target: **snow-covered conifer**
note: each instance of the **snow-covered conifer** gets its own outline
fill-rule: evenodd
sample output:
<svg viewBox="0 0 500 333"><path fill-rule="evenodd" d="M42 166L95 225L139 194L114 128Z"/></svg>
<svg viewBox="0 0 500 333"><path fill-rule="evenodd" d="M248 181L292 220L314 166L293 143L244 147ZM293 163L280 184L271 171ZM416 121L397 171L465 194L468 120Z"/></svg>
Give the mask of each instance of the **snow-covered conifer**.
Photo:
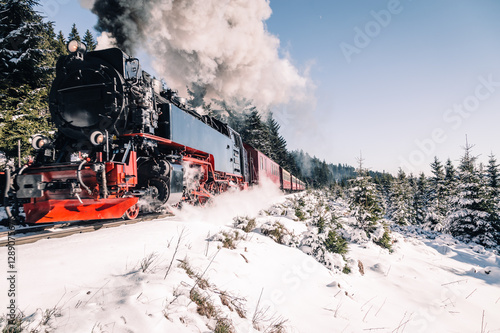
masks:
<svg viewBox="0 0 500 333"><path fill-rule="evenodd" d="M44 61L49 51L43 47L45 35L48 28L48 24L43 22L41 17L33 8L39 3L34 0L11 0L0 2L0 89L4 90L12 86L20 86L26 84L33 88L37 87L45 81L47 73L51 70L48 66L44 66Z"/></svg>
<svg viewBox="0 0 500 333"><path fill-rule="evenodd" d="M485 188L481 178L480 172L475 164L477 158L471 155L472 146L466 143L464 154L461 160L458 172L458 176L459 182L457 188L457 193L452 199L453 209L448 218L449 230L453 236L469 241L474 241L480 244L488 246L495 246L494 236L490 219L490 215L487 210L487 201Z"/></svg>
<svg viewBox="0 0 500 333"><path fill-rule="evenodd" d="M42 18L33 8L39 3L34 0L13 0L0 2L0 104L2 125L0 129L0 148L8 157L17 156L17 141L21 140L23 155L27 155L32 148L28 141L30 135L41 132L47 132L49 128L46 118L48 114L47 96L49 84L51 80L56 57L54 53L55 37L52 24L43 22Z"/></svg>
<svg viewBox="0 0 500 333"><path fill-rule="evenodd" d="M425 224L432 229L441 230L443 227L447 213L445 202L445 182L444 184L445 176L442 164L436 156L434 160L431 164L431 168L432 176L428 180L428 207L425 219Z"/></svg>
<svg viewBox="0 0 500 333"><path fill-rule="evenodd" d="M357 177L351 180L350 188L348 194L348 198L349 206L353 215L357 220L361 228L365 230L368 233L373 232L376 227L376 223L383 217L384 211L379 192L367 170L363 168L361 157L359 163L359 167L357 170Z"/></svg>
<svg viewBox="0 0 500 333"><path fill-rule="evenodd" d="M416 181L414 192L413 200L413 204L415 216L415 224L424 224L427 213L428 201L429 200L428 195L428 183L424 173L421 173L419 177Z"/></svg>
<svg viewBox="0 0 500 333"><path fill-rule="evenodd" d="M494 237L498 245L500 245L500 175L496 158L492 153L489 157L488 165L485 171L485 180L487 203L487 210L489 214L489 219L494 233Z"/></svg>
<svg viewBox="0 0 500 333"><path fill-rule="evenodd" d="M392 182L390 193L390 204L388 210L388 216L395 222L402 225L408 225L414 222L413 203L413 195L411 186L407 177L403 170L399 169L397 177Z"/></svg>

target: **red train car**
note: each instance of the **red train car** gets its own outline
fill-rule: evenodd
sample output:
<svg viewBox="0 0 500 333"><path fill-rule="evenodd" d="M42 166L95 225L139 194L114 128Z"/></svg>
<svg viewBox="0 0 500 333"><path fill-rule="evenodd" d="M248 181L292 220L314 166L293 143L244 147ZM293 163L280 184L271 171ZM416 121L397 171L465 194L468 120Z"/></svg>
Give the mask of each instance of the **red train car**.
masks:
<svg viewBox="0 0 500 333"><path fill-rule="evenodd" d="M292 189L291 176L289 172L282 168L280 168L280 169L281 189L285 191L291 191Z"/></svg>
<svg viewBox="0 0 500 333"><path fill-rule="evenodd" d="M281 185L280 168L279 164L275 162L258 150L246 144L243 144L247 152L249 167L249 175L250 179L248 183L251 184L255 184L265 177L266 177L279 186Z"/></svg>
<svg viewBox="0 0 500 333"><path fill-rule="evenodd" d="M297 179L296 177L292 175L291 180L291 190L293 191L297 191Z"/></svg>

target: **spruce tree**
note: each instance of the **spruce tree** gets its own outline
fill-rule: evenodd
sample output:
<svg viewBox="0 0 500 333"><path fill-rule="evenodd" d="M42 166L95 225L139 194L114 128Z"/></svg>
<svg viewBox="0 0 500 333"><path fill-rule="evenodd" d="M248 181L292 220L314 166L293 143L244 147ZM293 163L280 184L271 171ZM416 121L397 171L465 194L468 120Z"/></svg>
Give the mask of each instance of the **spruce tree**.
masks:
<svg viewBox="0 0 500 333"><path fill-rule="evenodd" d="M393 180L390 191L390 202L388 210L388 215L392 220L401 225L408 225L414 222L413 201L413 193L408 178L404 172L400 167L397 177Z"/></svg>
<svg viewBox="0 0 500 333"><path fill-rule="evenodd" d="M55 50L58 55L59 56L66 55L68 54L67 47L67 42L62 31L59 31L58 35L57 36Z"/></svg>
<svg viewBox="0 0 500 333"><path fill-rule="evenodd" d="M477 158L471 155L472 146L467 143L464 149L464 155L461 160L458 172L459 183L458 183L456 196L452 198L453 210L449 216L448 219L450 233L454 236L467 241L473 241L488 246L495 246L493 231L487 207L486 192L481 180L480 174L475 164Z"/></svg>
<svg viewBox="0 0 500 333"><path fill-rule="evenodd" d="M268 156L281 165L287 167L287 157L286 140L279 134L280 126L274 118L271 112L268 117L267 124L269 131L269 138L272 150L272 155Z"/></svg>
<svg viewBox="0 0 500 333"><path fill-rule="evenodd" d="M28 84L31 88L35 88L44 82L45 77L50 71L49 66L43 66L47 56L48 50L43 48L44 40L46 37L47 24L42 22L42 18L33 8L39 3L34 0L12 0L0 2L0 89L3 90Z"/></svg>
<svg viewBox="0 0 500 333"><path fill-rule="evenodd" d="M449 198L452 196L456 195L457 181L457 172L454 166L449 158L448 158L445 166L444 191L444 195L446 203L446 208L448 209L450 205L449 202L450 202Z"/></svg>
<svg viewBox="0 0 500 333"><path fill-rule="evenodd" d="M351 211L357 220L360 227L368 234L375 230L377 222L383 217L384 213L381 201L380 195L368 172L368 170L364 169L362 163L363 161L360 157L359 162L359 167L356 171L357 173L357 177L350 181L350 188L348 194L348 200Z"/></svg>
<svg viewBox="0 0 500 333"><path fill-rule="evenodd" d="M418 178L416 182L414 194L413 199L413 204L415 215L415 224L423 224L427 215L428 199L429 201L428 194L428 186L427 179L424 173L421 173Z"/></svg>
<svg viewBox="0 0 500 333"><path fill-rule="evenodd" d="M429 191L428 196L428 207L425 220L425 224L432 229L438 230L442 230L444 225L447 213L445 197L445 176L441 162L440 162L436 156L434 160L431 164L431 169L432 175L428 181L428 187Z"/></svg>
<svg viewBox="0 0 500 333"><path fill-rule="evenodd" d="M254 108L245 121L243 129L240 133L244 142L245 142L256 149L260 150L263 153L268 156L271 152L271 145L269 141L269 131L266 125L262 120L260 115L256 108Z"/></svg>
<svg viewBox="0 0 500 333"><path fill-rule="evenodd" d="M81 41L81 38L77 29L76 24L73 24L70 32L68 36L68 41L77 40L77 41Z"/></svg>
<svg viewBox="0 0 500 333"><path fill-rule="evenodd" d="M34 8L39 2L32 0L13 0L6 2L0 2L0 107L2 111L0 115L0 150L4 152L7 157L13 157L17 155L17 142L21 139L23 155L28 155L32 149L29 140L31 135L41 132L46 133L51 130L47 120L48 114L47 96L48 92L48 86L51 80L56 56L53 51L55 32L54 34L52 23L44 23L41 16L37 14Z"/></svg>
<svg viewBox="0 0 500 333"><path fill-rule="evenodd" d="M90 31L90 30L87 29L84 35L82 42L86 45L87 49L87 51L94 51L97 45L97 43L94 37Z"/></svg>
<svg viewBox="0 0 500 333"><path fill-rule="evenodd" d="M489 215L489 219L493 230L495 240L498 245L500 245L500 176L497 161L494 155L492 153L489 157L488 165L486 169L485 176L486 195L487 199L486 203L487 207L486 209Z"/></svg>

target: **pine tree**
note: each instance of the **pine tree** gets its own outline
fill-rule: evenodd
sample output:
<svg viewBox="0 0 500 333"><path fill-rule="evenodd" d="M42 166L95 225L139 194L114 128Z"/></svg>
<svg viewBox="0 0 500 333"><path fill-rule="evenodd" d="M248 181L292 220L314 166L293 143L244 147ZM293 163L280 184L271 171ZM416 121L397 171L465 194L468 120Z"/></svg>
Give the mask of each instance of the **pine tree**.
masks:
<svg viewBox="0 0 500 333"><path fill-rule="evenodd" d="M39 3L34 0L12 0L0 2L0 91L13 86L20 86L26 84L33 88L37 87L42 83L50 69L46 66L42 66L45 60L48 50L43 48L44 39L47 28L47 24L42 22L41 16L36 13L33 8Z"/></svg>
<svg viewBox="0 0 500 333"><path fill-rule="evenodd" d="M81 41L81 38L77 29L76 24L73 24L70 32L68 36L68 41L77 40L77 41Z"/></svg>
<svg viewBox="0 0 500 333"><path fill-rule="evenodd" d="M244 126L240 133L244 142L255 148L259 150L266 155L269 156L271 152L271 145L269 141L269 131L264 122L263 124L260 114L255 107L245 121Z"/></svg>
<svg viewBox="0 0 500 333"><path fill-rule="evenodd" d="M388 210L388 215L392 220L401 225L408 225L414 222L413 201L413 192L408 179L404 172L400 167L397 177L393 180L390 192L390 204Z"/></svg>
<svg viewBox="0 0 500 333"><path fill-rule="evenodd" d="M428 200L428 186L427 179L424 173L421 173L419 177L416 182L413 200L413 204L415 215L415 224L423 224L427 215Z"/></svg>
<svg viewBox="0 0 500 333"><path fill-rule="evenodd" d="M361 157L359 160L359 167L357 170L357 177L351 181L351 186L348 193L348 200L350 208L354 216L357 220L361 228L368 234L374 231L377 223L383 216L384 212L379 193L374 183L367 170L363 168Z"/></svg>
<svg viewBox="0 0 500 333"><path fill-rule="evenodd" d="M0 150L4 152L7 157L13 157L17 155L17 141L21 139L23 155L28 155L31 149L29 142L29 136L39 132L46 133L51 130L46 119L48 115L47 95L49 83L52 79L55 57L53 50L55 43L52 23L44 23L41 16L37 14L33 8L39 3L33 0L14 0L0 3L0 103L1 112L0 117Z"/></svg>
<svg viewBox="0 0 500 333"><path fill-rule="evenodd" d="M487 208L486 192L484 186L482 186L480 174L475 165L476 157L471 155L472 146L466 143L464 155L461 160L458 173L459 182L457 189L457 195L451 200L454 205L453 210L448 218L449 222L449 229L452 235L467 241L473 241L488 246L492 246L496 245L494 238L492 226L490 222L490 217Z"/></svg>
<svg viewBox="0 0 500 333"><path fill-rule="evenodd" d="M272 156L268 156L281 165L287 168L287 150L286 146L287 144L285 139L279 134L280 126L274 118L271 112L268 117L267 124L269 131L269 138L272 150Z"/></svg>
<svg viewBox="0 0 500 333"><path fill-rule="evenodd" d="M67 47L67 42L62 31L59 31L56 42L55 51L56 52L58 56L66 55L68 54Z"/></svg>
<svg viewBox="0 0 500 333"><path fill-rule="evenodd" d="M434 160L431 164L431 169L432 175L428 181L428 187L429 191L428 196L428 207L425 220L425 224L429 227L436 230L442 230L444 225L447 213L445 202L445 176L443 170L443 166L436 156Z"/></svg>
<svg viewBox="0 0 500 333"><path fill-rule="evenodd" d="M448 157L445 167L445 171L444 186L445 188L444 193L445 199L448 205L446 208L449 208L449 198L454 195L456 194L457 180L457 172L450 159Z"/></svg>
<svg viewBox="0 0 500 333"><path fill-rule="evenodd" d="M45 28L42 32L42 36L41 49L45 50L45 56L39 65L42 68L44 68L45 76L41 81L39 86L43 87L48 86L52 82L55 77L55 66L58 59L61 54L57 51L58 44L57 37L54 30L53 22L45 22Z"/></svg>
<svg viewBox="0 0 500 333"><path fill-rule="evenodd" d="M486 209L489 214L489 220L491 224L494 234L494 238L499 246L500 244L500 176L497 161L494 155L492 153L489 157L488 165L485 173L485 177L486 195L487 199L486 204L487 208Z"/></svg>
<svg viewBox="0 0 500 333"><path fill-rule="evenodd" d="M87 49L87 51L94 51L97 45L97 43L94 37L90 31L90 30L87 29L85 33L82 42L86 45Z"/></svg>
<svg viewBox="0 0 500 333"><path fill-rule="evenodd" d="M46 87L35 89L28 88L28 86L24 86L16 89L16 96L7 97L2 103L10 105L11 107L4 109L2 116L2 126L0 126L0 151L5 152L6 156L11 157L17 156L17 142L21 139L22 147L22 153L24 157L30 155L32 147L29 142L29 138L33 135L40 133L48 135L52 128L48 116L49 113L47 100L48 98L48 90Z"/></svg>

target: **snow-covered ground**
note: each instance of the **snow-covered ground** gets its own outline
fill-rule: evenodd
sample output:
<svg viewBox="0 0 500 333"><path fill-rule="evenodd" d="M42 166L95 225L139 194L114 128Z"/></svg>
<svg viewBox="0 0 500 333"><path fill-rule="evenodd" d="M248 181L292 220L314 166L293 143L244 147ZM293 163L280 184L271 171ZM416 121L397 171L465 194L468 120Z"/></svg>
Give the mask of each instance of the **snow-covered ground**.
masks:
<svg viewBox="0 0 500 333"><path fill-rule="evenodd" d="M57 239L45 240L17 247L17 306L27 318L23 324L26 330L65 332L479 332L500 332L500 257L491 251L461 243L446 235L436 234L430 240L414 228L391 232L393 253L376 245L354 227L353 219L342 202L333 202L320 195L303 193L286 197L265 185L265 188L222 195L211 207L201 208L188 207L174 217ZM336 213L342 234L350 239L349 251L344 258L337 254L327 258L330 268L305 253L311 251L302 241L317 229L314 225L314 207L320 207L321 201L329 208L321 213ZM8 281L2 277L0 284L2 313L6 313ZM7 276L7 249L0 250L0 266ZM303 222L295 217L298 197L302 197ZM351 268L349 275L341 272L343 264Z"/></svg>

